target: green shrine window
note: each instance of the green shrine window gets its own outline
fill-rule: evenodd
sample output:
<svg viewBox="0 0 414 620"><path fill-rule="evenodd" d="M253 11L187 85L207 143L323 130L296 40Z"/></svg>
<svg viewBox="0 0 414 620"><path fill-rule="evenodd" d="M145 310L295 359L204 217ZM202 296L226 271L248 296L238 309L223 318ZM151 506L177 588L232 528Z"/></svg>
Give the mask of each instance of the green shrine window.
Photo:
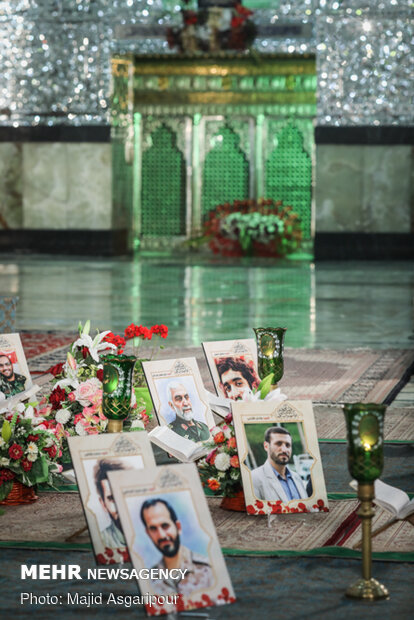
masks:
<svg viewBox="0 0 414 620"><path fill-rule="evenodd" d="M141 231L143 236L177 236L185 234L185 196L186 184L185 163L182 155L177 148L175 135L171 129L163 125L150 134L150 140L151 146L142 154L142 216Z"/></svg>
<svg viewBox="0 0 414 620"><path fill-rule="evenodd" d="M217 58L206 54L195 57L132 55L115 57L112 62L114 93L111 113L113 130L114 225L127 223L131 231L131 246L152 249L170 247L188 237L198 234L209 210L222 203L247 199L270 198L291 206L300 215L304 240L312 239L312 159L314 147L314 132L313 121L316 115L316 69L314 56L264 54L253 57L227 54ZM124 157L125 136L132 136L133 145L131 161Z"/></svg>
<svg viewBox="0 0 414 620"><path fill-rule="evenodd" d="M223 125L216 134L212 137L211 141L214 145L205 157L203 169L202 196L202 210L204 216L213 208L219 204L241 200L249 197L249 163L240 147L240 138L232 129Z"/></svg>
<svg viewBox="0 0 414 620"><path fill-rule="evenodd" d="M285 205L292 206L295 212L299 214L301 218L303 235L305 239L309 239L311 232L311 210L312 164L310 155L304 149L304 136L293 123L289 123L278 132L275 138L276 146L266 161L266 188L265 192L266 196L282 200Z"/></svg>

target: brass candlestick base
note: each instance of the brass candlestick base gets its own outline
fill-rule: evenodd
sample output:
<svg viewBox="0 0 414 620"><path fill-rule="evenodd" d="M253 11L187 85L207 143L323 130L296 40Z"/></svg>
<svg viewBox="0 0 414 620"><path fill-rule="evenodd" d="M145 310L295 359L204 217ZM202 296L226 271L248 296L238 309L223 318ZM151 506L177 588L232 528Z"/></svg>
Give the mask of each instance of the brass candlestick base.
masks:
<svg viewBox="0 0 414 620"><path fill-rule="evenodd" d="M122 432L123 430L123 420L119 420L111 419L108 422L107 428L107 432L111 433L115 433Z"/></svg>
<svg viewBox="0 0 414 620"><path fill-rule="evenodd" d="M386 587L373 578L369 579L360 579L352 585L346 590L346 595L348 598L357 599L370 600L371 601L385 599L389 598L389 593Z"/></svg>
<svg viewBox="0 0 414 620"><path fill-rule="evenodd" d="M358 488L358 498L361 504L357 514L361 518L362 532L362 568L363 578L359 580L348 588L345 595L350 598L374 601L388 598L389 594L387 589L376 580L371 577L372 550L371 545L372 538L371 533L371 522L375 513L372 507L372 501L374 498L374 483L359 483Z"/></svg>

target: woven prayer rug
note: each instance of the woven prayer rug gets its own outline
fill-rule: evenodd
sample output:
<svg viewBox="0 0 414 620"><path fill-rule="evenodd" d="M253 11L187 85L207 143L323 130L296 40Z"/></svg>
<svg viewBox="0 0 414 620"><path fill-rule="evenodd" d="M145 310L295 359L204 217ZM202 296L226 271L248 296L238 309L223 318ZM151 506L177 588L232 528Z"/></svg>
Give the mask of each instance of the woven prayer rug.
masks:
<svg viewBox="0 0 414 620"><path fill-rule="evenodd" d="M19 332L25 354L27 360L31 360L32 358L52 352L67 346L76 339L76 333L70 332L62 332L54 330L50 331L23 331Z"/></svg>
<svg viewBox="0 0 414 620"><path fill-rule="evenodd" d="M398 442L402 441L407 442L414 442L414 407L393 407L391 404L386 411L384 426L384 440L389 441ZM317 404L313 406L318 437L325 440L340 440L345 441L346 435L345 418L341 406L333 405L323 405Z"/></svg>
<svg viewBox="0 0 414 620"><path fill-rule="evenodd" d="M293 551L298 552L318 549L322 555L325 548L330 556L334 554L332 547L337 548L338 552L343 548L350 548L359 542L361 533L359 519L356 515L358 504L357 499L345 500L330 500L329 505L330 511L326 513L275 515L271 517L251 516L245 513L228 511L220 509L220 498L208 498L208 503L218 535L221 546L228 552L245 552L249 554L261 553L276 554L280 551ZM30 544L36 542L46 547L51 543L66 543L69 536L77 532L86 524L80 499L77 494L48 493L40 495L38 501L30 505L22 506L11 506L6 509L7 528L1 528L0 539L4 544L16 542ZM373 539L373 552L384 553L411 554L414 561L414 529L411 523L406 521L398 523ZM389 513L377 508L373 523L373 530L387 521L390 517ZM73 538L71 542L77 545L90 543L89 532L85 531L78 536ZM410 560L411 556L407 554L406 559Z"/></svg>

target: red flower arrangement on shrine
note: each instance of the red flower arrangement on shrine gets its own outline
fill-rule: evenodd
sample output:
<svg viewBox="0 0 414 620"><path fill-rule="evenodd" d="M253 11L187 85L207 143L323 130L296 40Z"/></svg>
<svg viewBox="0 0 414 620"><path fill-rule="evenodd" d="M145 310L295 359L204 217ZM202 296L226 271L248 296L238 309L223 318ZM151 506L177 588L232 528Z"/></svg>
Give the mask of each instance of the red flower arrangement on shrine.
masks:
<svg viewBox="0 0 414 620"><path fill-rule="evenodd" d="M251 10L242 6L241 2L236 1L227 7L205 7L196 11L183 8L181 12L182 16L183 26L168 28L167 33L167 40L170 48L177 48L181 52L189 53L198 52L216 52L222 50L245 50L253 43L257 30L254 22L250 19L253 14ZM188 4L189 0L184 0L184 5Z"/></svg>
<svg viewBox="0 0 414 620"><path fill-rule="evenodd" d="M203 240L207 242L212 252L226 257L248 255L274 257L283 257L299 248L302 240L302 233L299 216L293 211L292 207L283 205L282 201L275 201L271 199L261 199L257 201L251 199L242 201L235 201L231 204L225 203L210 211L203 227Z"/></svg>

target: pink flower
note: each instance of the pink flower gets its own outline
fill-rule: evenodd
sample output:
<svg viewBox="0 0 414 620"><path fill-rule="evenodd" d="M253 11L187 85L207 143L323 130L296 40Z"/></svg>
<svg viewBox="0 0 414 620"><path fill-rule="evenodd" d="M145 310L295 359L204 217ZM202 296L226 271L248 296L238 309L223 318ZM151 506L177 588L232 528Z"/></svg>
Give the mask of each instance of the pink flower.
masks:
<svg viewBox="0 0 414 620"><path fill-rule="evenodd" d="M99 422L99 418L96 414L95 416L95 411L96 411L94 407L85 407L82 412L83 417L84 416L85 420L88 424L95 423L93 424L98 424ZM83 423L82 419L80 423Z"/></svg>
<svg viewBox="0 0 414 620"><path fill-rule="evenodd" d="M102 400L102 395L101 382L96 378L91 378L82 383L76 388L75 393L76 400L83 406L85 407L91 404L99 404Z"/></svg>
<svg viewBox="0 0 414 620"><path fill-rule="evenodd" d="M67 397L70 402L74 402L76 399L75 393L74 392L70 392Z"/></svg>
<svg viewBox="0 0 414 620"><path fill-rule="evenodd" d="M97 434L99 433L99 429L97 427L89 426L87 427L85 427L86 432L91 435Z"/></svg>
<svg viewBox="0 0 414 620"><path fill-rule="evenodd" d="M54 408L50 405L45 405L47 406L43 406L37 410L35 410L35 416L38 417L46 417L50 415L53 409Z"/></svg>
<svg viewBox="0 0 414 620"><path fill-rule="evenodd" d="M82 413L79 413L75 415L74 420L75 427L78 422L82 422L84 419Z"/></svg>

